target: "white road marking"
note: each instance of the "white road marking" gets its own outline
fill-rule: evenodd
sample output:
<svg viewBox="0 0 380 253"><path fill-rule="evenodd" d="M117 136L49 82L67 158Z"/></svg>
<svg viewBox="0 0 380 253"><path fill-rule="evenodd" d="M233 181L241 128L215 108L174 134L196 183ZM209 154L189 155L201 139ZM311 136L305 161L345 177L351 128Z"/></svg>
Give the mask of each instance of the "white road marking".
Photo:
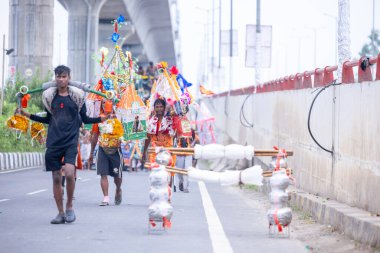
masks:
<svg viewBox="0 0 380 253"><path fill-rule="evenodd" d="M9 201L11 199L0 199L0 203L1 202Z"/></svg>
<svg viewBox="0 0 380 253"><path fill-rule="evenodd" d="M32 192L27 193L27 195L33 195L38 193L47 191L47 189L42 189L40 190L39 190Z"/></svg>
<svg viewBox="0 0 380 253"><path fill-rule="evenodd" d="M82 182L86 182L91 180L87 178L88 179L84 179L80 181Z"/></svg>
<svg viewBox="0 0 380 253"><path fill-rule="evenodd" d="M4 174L17 172L27 170L39 168L43 169L43 167L41 166L36 166L34 167L30 167L17 169L13 169L0 172L0 174Z"/></svg>
<svg viewBox="0 0 380 253"><path fill-rule="evenodd" d="M227 237L225 234L224 230L217 213L214 207L211 199L204 182L197 182L200 190L203 205L208 225L209 232L213 248L213 252L220 252L227 253L234 252Z"/></svg>

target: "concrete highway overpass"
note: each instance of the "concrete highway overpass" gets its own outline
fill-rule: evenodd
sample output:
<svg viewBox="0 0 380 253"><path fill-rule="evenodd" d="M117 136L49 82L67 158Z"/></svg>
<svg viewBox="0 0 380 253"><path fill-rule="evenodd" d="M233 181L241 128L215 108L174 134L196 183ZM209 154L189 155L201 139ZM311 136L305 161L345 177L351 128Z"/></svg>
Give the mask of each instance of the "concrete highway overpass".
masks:
<svg viewBox="0 0 380 253"><path fill-rule="evenodd" d="M102 46L113 47L113 43L110 38L113 32L111 22L121 14L126 18L127 24L120 32L123 50L131 51L134 57L138 59L140 63L144 65L151 61L156 62L164 60L173 65L179 65L178 38L178 21L176 9L176 1L158 0L58 0L68 12L68 64L72 70L73 79L88 82L94 82L98 64L92 58L93 54ZM9 46L15 49L15 53L10 56L10 66L15 66L15 70L23 74L28 71L34 73L40 68L42 76L52 69L54 15L53 17L54 0L32 1L20 1L10 0L10 37Z"/></svg>

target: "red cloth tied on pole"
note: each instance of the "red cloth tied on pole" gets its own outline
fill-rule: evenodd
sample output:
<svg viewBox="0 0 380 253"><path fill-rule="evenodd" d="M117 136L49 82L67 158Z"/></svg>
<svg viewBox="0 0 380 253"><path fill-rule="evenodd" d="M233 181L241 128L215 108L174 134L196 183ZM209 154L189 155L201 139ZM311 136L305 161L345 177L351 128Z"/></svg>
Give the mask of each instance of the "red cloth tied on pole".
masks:
<svg viewBox="0 0 380 253"><path fill-rule="evenodd" d="M117 33L118 33L118 23L119 22L115 21L114 26L114 32Z"/></svg>
<svg viewBox="0 0 380 253"><path fill-rule="evenodd" d="M171 224L170 220L165 217L163 217L163 227L166 228L171 228Z"/></svg>
<svg viewBox="0 0 380 253"><path fill-rule="evenodd" d="M280 232L282 232L282 226L279 221L278 218L277 212L278 210L277 207L274 213L274 220L276 225L277 225L279 233Z"/></svg>
<svg viewBox="0 0 380 253"><path fill-rule="evenodd" d="M21 100L21 104L22 108L27 108L28 103L28 99L29 100L31 96L28 94L27 94L23 96Z"/></svg>
<svg viewBox="0 0 380 253"><path fill-rule="evenodd" d="M152 220L150 218L149 222L152 227L155 227L156 225L156 223Z"/></svg>

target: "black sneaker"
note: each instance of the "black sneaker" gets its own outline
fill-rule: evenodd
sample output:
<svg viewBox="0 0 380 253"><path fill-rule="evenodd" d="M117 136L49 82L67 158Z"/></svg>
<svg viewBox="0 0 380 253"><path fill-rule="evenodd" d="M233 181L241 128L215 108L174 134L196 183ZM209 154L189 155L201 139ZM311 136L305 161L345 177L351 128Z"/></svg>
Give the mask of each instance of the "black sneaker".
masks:
<svg viewBox="0 0 380 253"><path fill-rule="evenodd" d="M76 219L75 213L74 210L66 210L66 216L65 220L67 223L71 223L75 221Z"/></svg>
<svg viewBox="0 0 380 253"><path fill-rule="evenodd" d="M183 185L183 183L181 181L179 184L179 190L182 191L184 190Z"/></svg>
<svg viewBox="0 0 380 253"><path fill-rule="evenodd" d="M51 219L51 224L64 224L65 222L65 218L64 214L58 214L52 221Z"/></svg>

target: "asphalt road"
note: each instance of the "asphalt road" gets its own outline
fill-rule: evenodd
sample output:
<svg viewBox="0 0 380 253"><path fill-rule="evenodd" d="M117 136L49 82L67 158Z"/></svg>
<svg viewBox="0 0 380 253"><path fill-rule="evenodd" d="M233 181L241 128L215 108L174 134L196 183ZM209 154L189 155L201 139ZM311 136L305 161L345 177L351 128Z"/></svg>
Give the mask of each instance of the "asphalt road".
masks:
<svg viewBox="0 0 380 253"><path fill-rule="evenodd" d="M98 205L102 199L99 178L94 171L79 171L76 187L74 204L77 220L71 224L51 225L50 221L57 213L52 192L51 173L44 172L41 167L8 173L0 173L0 252L36 252L40 253L81 252L167 252L198 252L307 252L304 244L290 238L269 238L265 208L250 205L236 189L213 184L190 182L190 193L173 192L172 202L174 209L171 230L149 233L147 209L150 203L149 194L148 172L123 173L123 203L116 207L113 202L115 187L110 179L110 189L111 205L103 207Z"/></svg>

